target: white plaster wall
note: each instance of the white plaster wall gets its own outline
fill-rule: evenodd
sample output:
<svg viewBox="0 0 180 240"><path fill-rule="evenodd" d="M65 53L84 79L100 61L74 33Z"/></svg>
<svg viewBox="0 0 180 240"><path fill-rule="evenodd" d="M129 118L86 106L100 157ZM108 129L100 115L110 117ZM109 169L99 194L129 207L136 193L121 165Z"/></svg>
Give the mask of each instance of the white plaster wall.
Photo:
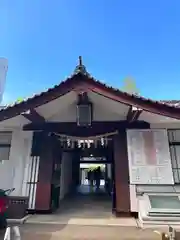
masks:
<svg viewBox="0 0 180 240"><path fill-rule="evenodd" d="M64 198L69 191L71 186L72 180L72 157L71 153L65 152L63 152L62 157L61 170L60 187L60 200Z"/></svg>
<svg viewBox="0 0 180 240"><path fill-rule="evenodd" d="M112 173L111 168L111 164L107 164L107 174L108 178L110 178L111 180L112 176L111 171Z"/></svg>
<svg viewBox="0 0 180 240"><path fill-rule="evenodd" d="M163 129L161 128L166 129L180 129L180 122L178 123L154 123L150 124L150 128L156 128Z"/></svg>
<svg viewBox="0 0 180 240"><path fill-rule="evenodd" d="M22 196L28 196L29 194L28 189L29 191L29 186L27 184L28 179L29 181L29 176L31 168L31 152L33 136L33 132L25 132L29 134L25 135L24 136L24 148L23 155L24 153L23 162L23 170L22 187ZM38 166L39 168L39 165Z"/></svg>
<svg viewBox="0 0 180 240"><path fill-rule="evenodd" d="M5 160L3 164L0 163L0 189L7 189L12 187L13 185L13 167L12 162L11 162L7 160L6 162Z"/></svg>
<svg viewBox="0 0 180 240"><path fill-rule="evenodd" d="M44 116L45 119L50 121L71 122L76 121L76 109L77 97L77 93L76 91L72 91L60 97L36 108L36 110L40 115ZM122 119L125 120L129 107L129 106L120 103L109 99L93 92L89 91L88 94L89 99L93 104L94 114L94 120L97 121L107 121L116 120L118 121Z"/></svg>
<svg viewBox="0 0 180 240"><path fill-rule="evenodd" d="M13 132L12 143L11 148L10 161L12 162L13 166L13 187L15 188L15 192L14 190L13 195L21 195L22 193L22 182L24 171L24 167L23 169L24 163L24 158L23 160L24 154L24 141L23 137L22 132L17 130Z"/></svg>
<svg viewBox="0 0 180 240"><path fill-rule="evenodd" d="M94 104L93 107L93 120L96 121L117 121L124 120L126 119L126 115L123 112L124 109L122 107L122 113L120 110L119 114L115 112L117 110L115 109L111 109L104 105L96 104Z"/></svg>
<svg viewBox="0 0 180 240"><path fill-rule="evenodd" d="M24 144L25 144L25 139L26 139L32 136L30 135L25 135L23 131L19 129L18 130L14 130L12 133L12 139L11 144L10 155L9 160L4 161L4 163L0 165L0 188L5 189L15 187L15 191L11 194L21 196L23 193L23 183L25 168L25 164L26 158L28 154L27 149ZM28 143L31 144L31 141Z"/></svg>
<svg viewBox="0 0 180 240"><path fill-rule="evenodd" d="M56 113L48 119L48 121L57 122L75 122L76 120L76 105L74 104L70 104L68 107L59 111L58 110L58 106L57 109L57 113Z"/></svg>
<svg viewBox="0 0 180 240"><path fill-rule="evenodd" d="M125 120L126 116L122 113L120 112L119 114L117 113L112 112L112 109L107 109L105 105L103 108L103 106L96 104L94 104L93 107L93 120L96 121L116 121ZM65 109L63 109L55 114L49 118L48 117L48 121L61 122L76 122L76 104L74 103L70 105ZM58 111L58 106L57 109Z"/></svg>
<svg viewBox="0 0 180 240"><path fill-rule="evenodd" d="M17 177L17 172L19 167L18 158L17 159L18 153L22 152L22 148L20 148L21 142L21 140L17 130L15 131L13 131L12 136L10 152L9 160L3 161L2 165L1 163L0 166L0 188L5 189L9 188L16 187L16 192L18 187L19 186L14 186L16 185L15 178L15 174ZM21 170L18 171L21 172ZM17 167L17 171L16 169Z"/></svg>

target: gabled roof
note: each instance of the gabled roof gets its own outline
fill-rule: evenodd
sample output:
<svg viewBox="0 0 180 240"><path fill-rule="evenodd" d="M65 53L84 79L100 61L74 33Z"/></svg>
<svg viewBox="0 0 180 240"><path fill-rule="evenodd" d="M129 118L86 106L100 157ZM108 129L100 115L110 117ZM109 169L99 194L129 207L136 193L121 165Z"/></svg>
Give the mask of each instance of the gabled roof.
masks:
<svg viewBox="0 0 180 240"><path fill-rule="evenodd" d="M8 106L0 110L0 121L2 121L16 116L24 112L38 107L64 95L73 90L75 90L80 87L94 92L105 97L131 106L135 106L144 110L157 114L163 115L169 117L180 119L180 101L157 101L132 94L127 93L115 88L109 86L97 80L90 76L82 62L80 57L79 63L74 72L72 76L61 82L60 84L48 89L48 90L35 95L34 96L23 101L19 103L15 103L14 105Z"/></svg>

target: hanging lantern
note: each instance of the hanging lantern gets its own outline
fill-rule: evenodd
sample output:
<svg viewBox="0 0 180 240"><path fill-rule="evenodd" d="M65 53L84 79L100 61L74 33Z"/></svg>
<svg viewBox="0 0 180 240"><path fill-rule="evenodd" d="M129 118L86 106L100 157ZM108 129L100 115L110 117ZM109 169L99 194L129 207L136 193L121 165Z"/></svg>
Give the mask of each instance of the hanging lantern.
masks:
<svg viewBox="0 0 180 240"><path fill-rule="evenodd" d="M86 92L84 92L78 95L77 112L77 125L80 126L91 126L92 118L92 104L89 100Z"/></svg>

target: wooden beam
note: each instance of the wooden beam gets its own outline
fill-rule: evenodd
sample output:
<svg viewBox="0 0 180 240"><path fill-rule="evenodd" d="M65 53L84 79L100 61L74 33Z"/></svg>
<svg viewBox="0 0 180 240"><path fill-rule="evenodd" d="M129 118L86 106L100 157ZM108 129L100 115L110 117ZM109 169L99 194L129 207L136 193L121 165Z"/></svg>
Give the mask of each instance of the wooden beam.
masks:
<svg viewBox="0 0 180 240"><path fill-rule="evenodd" d="M44 116L43 118L40 114L39 115L35 109L31 109L25 112L21 113L21 115L27 119L32 122L40 123L45 122Z"/></svg>
<svg viewBox="0 0 180 240"><path fill-rule="evenodd" d="M139 117L143 110L141 109L139 109L133 106L130 106L127 116L127 120L128 122L132 122L137 121Z"/></svg>
<svg viewBox="0 0 180 240"><path fill-rule="evenodd" d="M37 123L33 122L23 126L23 130L30 131L41 131L52 132L56 132L67 135L76 136L86 137L87 136L101 135L101 134L113 132L120 129L133 128L142 129L147 128L149 127L149 123L143 121L139 121L130 123L127 121L118 121L114 122L92 122L92 125L88 127L79 127L76 122L49 122Z"/></svg>

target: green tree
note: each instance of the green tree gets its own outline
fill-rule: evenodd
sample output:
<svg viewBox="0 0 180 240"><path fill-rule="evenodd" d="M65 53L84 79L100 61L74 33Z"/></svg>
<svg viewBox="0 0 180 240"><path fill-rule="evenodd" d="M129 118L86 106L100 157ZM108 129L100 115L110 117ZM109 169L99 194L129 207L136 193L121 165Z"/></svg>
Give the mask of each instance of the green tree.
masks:
<svg viewBox="0 0 180 240"><path fill-rule="evenodd" d="M139 91L134 80L131 78L130 77L126 78L123 82L123 85L121 89L125 92L132 94L139 95Z"/></svg>
<svg viewBox="0 0 180 240"><path fill-rule="evenodd" d="M17 99L15 102L18 103L22 102L23 100L24 99L20 97L18 98Z"/></svg>

